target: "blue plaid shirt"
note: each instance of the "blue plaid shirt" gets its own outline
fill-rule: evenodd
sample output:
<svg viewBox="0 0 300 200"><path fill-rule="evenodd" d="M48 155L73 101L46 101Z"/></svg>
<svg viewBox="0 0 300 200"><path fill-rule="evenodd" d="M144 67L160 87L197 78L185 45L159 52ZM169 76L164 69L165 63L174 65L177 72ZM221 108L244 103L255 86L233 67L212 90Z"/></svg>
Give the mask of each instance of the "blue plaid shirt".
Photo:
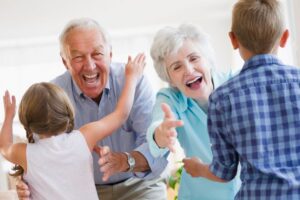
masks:
<svg viewBox="0 0 300 200"><path fill-rule="evenodd" d="M208 127L212 144L213 160L210 166L210 170L217 176L226 180L230 180L236 175L238 163L241 162L241 176L242 186L235 198L253 200L268 199L272 200L276 199L293 200L300 200L300 70L294 67L284 65L275 57L271 55L257 55L246 62L239 74L217 89L210 97L208 115Z"/></svg>

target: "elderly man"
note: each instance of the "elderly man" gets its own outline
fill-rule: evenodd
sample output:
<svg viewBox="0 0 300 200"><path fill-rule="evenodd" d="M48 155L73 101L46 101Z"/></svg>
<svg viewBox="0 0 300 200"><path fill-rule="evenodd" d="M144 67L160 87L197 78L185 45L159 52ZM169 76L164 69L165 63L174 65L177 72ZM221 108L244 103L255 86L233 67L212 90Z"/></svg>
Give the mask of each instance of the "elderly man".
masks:
<svg viewBox="0 0 300 200"><path fill-rule="evenodd" d="M98 145L107 147L100 149L100 160L98 154L93 153L94 163L94 172L95 182L99 197L104 200L113 199L166 199L166 187L162 179L158 178L168 162L163 158L154 159L150 154L146 140L146 131L151 119L151 113L154 102L154 94L148 80L144 76L137 86L135 97L134 104L129 117L122 127L110 136L102 140ZM112 58L112 54L110 42L107 34L103 28L95 21L91 19L78 19L70 22L65 28L60 37L61 53L62 60L67 70L65 73L55 78L52 82L60 86L66 91L76 110L75 123L75 129L89 122L97 120L113 111L123 87L124 81L124 65L111 62ZM28 199L30 195L30 191L25 183L21 182L17 184L19 199ZM98 162L100 166L99 170Z"/></svg>

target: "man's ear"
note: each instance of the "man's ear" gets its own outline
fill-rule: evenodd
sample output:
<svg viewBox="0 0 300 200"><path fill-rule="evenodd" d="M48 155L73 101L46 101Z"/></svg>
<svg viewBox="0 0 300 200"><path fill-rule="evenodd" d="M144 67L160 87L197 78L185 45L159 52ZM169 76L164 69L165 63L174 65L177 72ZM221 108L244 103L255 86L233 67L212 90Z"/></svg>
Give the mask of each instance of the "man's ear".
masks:
<svg viewBox="0 0 300 200"><path fill-rule="evenodd" d="M67 70L68 70L67 62L61 53L60 54L61 58L64 65Z"/></svg>
<svg viewBox="0 0 300 200"><path fill-rule="evenodd" d="M231 42L231 43L233 47L233 49L238 49L239 48L239 44L237 39L234 33L232 31L228 33L230 34L229 35Z"/></svg>
<svg viewBox="0 0 300 200"><path fill-rule="evenodd" d="M112 60L112 51L110 51L110 60Z"/></svg>
<svg viewBox="0 0 300 200"><path fill-rule="evenodd" d="M286 46L288 38L289 38L289 32L287 28L283 33L280 39L279 46L280 44L280 47L284 48Z"/></svg>

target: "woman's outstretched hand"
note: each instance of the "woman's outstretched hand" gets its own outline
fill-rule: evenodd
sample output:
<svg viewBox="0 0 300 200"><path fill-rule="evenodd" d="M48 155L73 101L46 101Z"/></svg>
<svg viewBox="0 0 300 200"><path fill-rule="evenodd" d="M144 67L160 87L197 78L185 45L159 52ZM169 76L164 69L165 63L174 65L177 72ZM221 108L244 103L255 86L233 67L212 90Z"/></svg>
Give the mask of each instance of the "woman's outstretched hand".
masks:
<svg viewBox="0 0 300 200"><path fill-rule="evenodd" d="M164 113L164 119L162 123L156 128L154 136L155 141L160 148L169 148L170 151L174 153L175 151L175 147L174 147L177 136L176 126L177 127L183 126L183 121L181 120L176 120L176 119L173 114L171 108L166 103L162 103L161 107Z"/></svg>

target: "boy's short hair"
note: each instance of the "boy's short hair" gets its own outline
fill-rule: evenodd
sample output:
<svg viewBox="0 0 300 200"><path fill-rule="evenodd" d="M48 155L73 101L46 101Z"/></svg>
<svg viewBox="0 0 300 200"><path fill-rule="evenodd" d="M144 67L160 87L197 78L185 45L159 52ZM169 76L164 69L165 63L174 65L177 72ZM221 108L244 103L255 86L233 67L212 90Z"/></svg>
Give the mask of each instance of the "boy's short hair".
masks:
<svg viewBox="0 0 300 200"><path fill-rule="evenodd" d="M234 6L232 16L232 31L235 35L243 47L255 54L259 54L270 53L273 49L276 44L284 31L284 19L281 4L278 0L239 0Z"/></svg>

